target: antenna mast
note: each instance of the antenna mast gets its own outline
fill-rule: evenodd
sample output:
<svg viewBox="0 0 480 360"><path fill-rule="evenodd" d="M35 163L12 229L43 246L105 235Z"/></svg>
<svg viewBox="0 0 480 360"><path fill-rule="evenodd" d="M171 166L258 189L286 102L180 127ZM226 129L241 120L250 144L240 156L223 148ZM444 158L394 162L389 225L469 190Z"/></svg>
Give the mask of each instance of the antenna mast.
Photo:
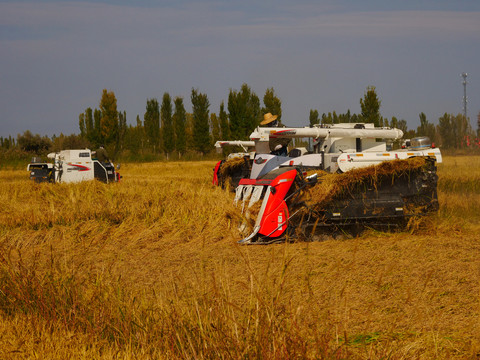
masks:
<svg viewBox="0 0 480 360"><path fill-rule="evenodd" d="M463 100L463 111L465 119L467 119L467 94L466 90L467 80L466 81L468 73L464 72L460 75L463 77L463 80L464 93Z"/></svg>

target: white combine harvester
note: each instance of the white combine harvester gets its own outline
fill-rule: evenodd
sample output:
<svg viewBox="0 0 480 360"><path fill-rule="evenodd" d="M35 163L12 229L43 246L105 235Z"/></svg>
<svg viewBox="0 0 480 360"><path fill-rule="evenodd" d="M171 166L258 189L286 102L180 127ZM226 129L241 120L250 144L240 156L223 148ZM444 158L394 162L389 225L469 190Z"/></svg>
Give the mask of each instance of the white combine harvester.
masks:
<svg viewBox="0 0 480 360"><path fill-rule="evenodd" d="M116 171L114 166L110 161L102 162L92 157L92 151L88 149L83 149L79 150L65 150L55 153L51 153L46 156L54 162L43 162L37 158L33 158L31 163L26 167L30 174L30 178L36 182L67 183L86 181L97 179L105 183L116 182L120 181L121 176Z"/></svg>
<svg viewBox="0 0 480 360"><path fill-rule="evenodd" d="M232 160L222 161L215 166L213 183L217 185L231 184L236 194L235 202L242 204L243 213L248 214L257 202L261 204L251 234L243 239L243 243L266 243L282 241L299 233L311 233L320 228L342 228L380 225L393 226L413 214L424 214L438 210L436 163L442 161L440 150L432 146L427 137L411 139L409 147L391 151L391 144L403 137L403 131L393 128L376 128L371 124L359 124L347 123L300 128L270 128L258 127L249 137L255 144L255 157L245 156L243 163L239 161L232 167ZM326 180L325 173L337 173L352 177L352 187L336 193L326 204L322 201L315 202L315 198L305 201L305 193L318 193L319 185ZM313 149L292 149L287 156L276 155L271 150L271 139L289 139L308 138L313 141ZM359 170L375 165L380 166L361 181L354 180L366 175ZM220 141L216 143L217 151L227 145L234 145L239 142ZM413 158L421 159L414 166L406 163ZM393 165L403 166L401 172L395 170Z"/></svg>

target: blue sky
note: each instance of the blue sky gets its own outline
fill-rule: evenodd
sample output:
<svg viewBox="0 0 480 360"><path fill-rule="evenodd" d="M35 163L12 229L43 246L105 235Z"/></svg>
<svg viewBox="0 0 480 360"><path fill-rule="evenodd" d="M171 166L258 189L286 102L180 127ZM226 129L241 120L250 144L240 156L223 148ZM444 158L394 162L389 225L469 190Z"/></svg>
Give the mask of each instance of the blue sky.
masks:
<svg viewBox="0 0 480 360"><path fill-rule="evenodd" d="M378 0L214 1L194 0L156 1L46 1L0 1L0 136L16 135L26 130L45 135L78 133L78 115L88 107L97 108L103 88L116 92L118 110L126 111L128 123L134 123L137 115L143 119L147 98L157 98L160 102L164 93L183 97L187 111L191 111L190 96L192 87L209 96L210 111L218 113L220 102L227 102L229 89L239 90L244 82L262 99L266 89L272 86L282 102L283 122L292 126L307 125L310 110L360 113L359 101L368 86L374 85L382 102L381 111L383 117L406 119L410 129L418 127L419 112L425 112L429 121L436 123L443 113L461 114L463 91L461 72L467 72L468 114L476 130L476 116L480 111L480 0L382 1Z"/></svg>

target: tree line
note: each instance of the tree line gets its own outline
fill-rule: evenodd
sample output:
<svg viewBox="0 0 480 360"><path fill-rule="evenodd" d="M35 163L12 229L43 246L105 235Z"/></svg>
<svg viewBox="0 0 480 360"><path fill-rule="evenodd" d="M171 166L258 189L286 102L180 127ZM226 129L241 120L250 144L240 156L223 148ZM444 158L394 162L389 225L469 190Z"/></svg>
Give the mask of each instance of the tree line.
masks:
<svg viewBox="0 0 480 360"><path fill-rule="evenodd" d="M137 114L135 124L128 124L126 111L118 111L116 98L113 91L103 90L98 109L89 107L78 116L79 134L63 135L53 137L34 135L29 131L17 136L16 142L13 137L4 138L0 137L0 148L4 150L19 149L26 152L38 154L65 149L89 147L93 149L102 145L106 147L113 159L119 156L130 159L155 158L182 158L186 153L202 156L213 151L213 144L218 140L246 140L267 112L277 115L280 122L282 116L281 101L272 87L267 89L263 97L263 107L259 98L246 83L238 91L230 88L226 105L222 100L217 113L210 111L210 103L207 95L196 89L191 90L190 98L192 106L191 112L186 111L182 97L172 97L168 92L164 93L160 103L156 98L147 99L143 120ZM375 87L369 85L360 101L361 112L356 114L348 112L338 114L334 111L320 115L317 109L310 109L309 125L344 123L373 123L378 127L393 127L401 129L404 133L404 138L427 136L438 145L446 149L480 148L480 137L479 130L475 133L463 115L445 114L438 119L438 124L431 123L423 112L419 114L420 125L415 129L408 129L406 120L393 117L389 119L381 116L380 110L381 102L377 95ZM480 128L480 112L477 120Z"/></svg>
<svg viewBox="0 0 480 360"><path fill-rule="evenodd" d="M478 125L476 133L472 128L469 120L462 114L455 115L446 113L438 119L438 124L429 121L423 111L419 115L420 126L415 129L408 129L406 120L402 119L397 119L394 115L391 119L381 116L380 110L381 102L377 96L375 87L369 86L360 100L361 114L351 114L349 109L346 113L338 114L334 111L327 114L323 113L320 117L317 110L310 110L310 125L317 124L352 123L360 122L367 123L373 123L377 127L388 127L397 128L403 131L404 135L404 139L410 139L415 137L426 136L436 145L446 149L451 149L480 148L480 111L477 117L477 123Z"/></svg>
<svg viewBox="0 0 480 360"><path fill-rule="evenodd" d="M197 89L192 89L190 97L192 108L190 113L186 111L182 97L172 97L168 92L164 93L160 103L157 98L147 99L143 120L137 115L135 124L127 125L126 112L117 110L115 94L104 89L100 102L99 109L87 108L79 117L80 138L85 140L93 147L104 145L110 153L128 155L134 157L149 154L180 158L186 153L194 153L200 155L204 155L213 151L213 145L217 140L240 139L248 139L250 134L263 118L264 114L270 112L276 114L281 118L281 101L276 95L273 88L267 89L263 98L263 108L260 99L247 84L242 84L240 91L230 89L227 103L221 102L218 113L210 112L210 104L207 94L201 92Z"/></svg>

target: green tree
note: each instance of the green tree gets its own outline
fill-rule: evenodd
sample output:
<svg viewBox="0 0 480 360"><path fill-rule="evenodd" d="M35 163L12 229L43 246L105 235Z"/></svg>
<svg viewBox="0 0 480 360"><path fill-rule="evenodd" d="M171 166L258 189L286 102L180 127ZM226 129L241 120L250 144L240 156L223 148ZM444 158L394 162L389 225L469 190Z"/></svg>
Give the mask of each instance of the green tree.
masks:
<svg viewBox="0 0 480 360"><path fill-rule="evenodd" d="M100 103L100 110L102 115L100 123L101 132L102 138L106 146L110 146L115 145L116 141L117 141L119 128L118 124L118 120L117 101L115 95L113 91L108 92L105 88L102 93L102 97Z"/></svg>
<svg viewBox="0 0 480 360"><path fill-rule="evenodd" d="M408 130L407 121L403 119L397 121L397 128L401 130L405 134Z"/></svg>
<svg viewBox="0 0 480 360"><path fill-rule="evenodd" d="M208 109L210 104L206 94L199 93L197 90L192 88L191 97L191 101L193 108L193 138L194 146L195 150L200 152L203 154L207 153L210 149L209 117L209 111Z"/></svg>
<svg viewBox="0 0 480 360"><path fill-rule="evenodd" d="M222 101L220 105L219 113L220 123L221 138L224 140L229 140L230 136L230 128L228 120L228 116L225 110L224 106L224 102Z"/></svg>
<svg viewBox="0 0 480 360"><path fill-rule="evenodd" d="M339 123L350 123L352 119L352 117L350 111L351 110L347 110L347 113L338 115L338 119Z"/></svg>
<svg viewBox="0 0 480 360"><path fill-rule="evenodd" d="M165 92L163 96L161 108L161 116L162 128L163 142L164 150L167 156L167 160L169 158L169 154L174 150L175 142L175 137L172 119L172 107L171 98L169 94Z"/></svg>
<svg viewBox="0 0 480 360"><path fill-rule="evenodd" d="M141 119L138 114L136 117L136 126L128 125L125 131L125 134L123 142L123 146L124 150L127 150L127 154L130 153L137 156L144 147L145 139L145 134Z"/></svg>
<svg viewBox="0 0 480 360"><path fill-rule="evenodd" d="M232 137L237 140L242 140L247 139L252 131L259 125L261 118L260 102L258 96L253 92L247 84L243 84L239 93L230 89L228 101L228 105L230 128L230 132Z"/></svg>
<svg viewBox="0 0 480 360"><path fill-rule="evenodd" d="M322 114L321 121L322 124L333 124L333 118L331 113L329 112L327 116L325 113Z"/></svg>
<svg viewBox="0 0 480 360"><path fill-rule="evenodd" d="M442 147L447 148L452 148L455 146L455 142L453 134L453 126L450 115L446 113L445 112L443 116L439 118L439 123L438 128L441 139L441 141Z"/></svg>
<svg viewBox="0 0 480 360"><path fill-rule="evenodd" d="M79 135L74 134L68 135L64 135L62 132L60 135L55 137L53 141L52 150L56 152L63 150L74 149L79 149L88 147L89 145L88 141L84 138Z"/></svg>
<svg viewBox="0 0 480 360"><path fill-rule="evenodd" d="M398 120L394 115L391 120L390 125L393 128L398 128Z"/></svg>
<svg viewBox="0 0 480 360"><path fill-rule="evenodd" d="M309 122L310 126L312 126L316 124L319 124L320 121L319 116L318 110L314 109L316 110L311 109L310 112L309 118Z"/></svg>
<svg viewBox="0 0 480 360"><path fill-rule="evenodd" d="M376 88L373 86L369 86L364 94L363 99L360 99L362 121L368 123L374 123L375 127L380 126L380 114L379 110L382 102L378 98L376 92Z"/></svg>
<svg viewBox="0 0 480 360"><path fill-rule="evenodd" d="M2 140L1 144L2 148L7 149L13 148L17 145L15 145L15 140L10 134L8 138L3 138L2 136Z"/></svg>
<svg viewBox="0 0 480 360"><path fill-rule="evenodd" d="M146 110L144 117L144 125L146 137L148 142L154 153L159 149L160 131L160 115L159 104L156 98L147 99Z"/></svg>
<svg viewBox="0 0 480 360"><path fill-rule="evenodd" d="M119 149L123 149L123 144L125 139L127 128L127 124L126 113L125 110L122 114L120 111L118 115L119 119L119 128L117 142L117 148Z"/></svg>
<svg viewBox="0 0 480 360"><path fill-rule="evenodd" d="M454 115L445 113L439 120L438 131L441 138L441 143L443 148L454 148L458 149L467 146L468 140L473 138L473 132L470 125L468 121L463 114Z"/></svg>
<svg viewBox="0 0 480 360"><path fill-rule="evenodd" d="M186 112L184 106L182 97L176 97L174 100L174 106L175 108L173 118L174 122L175 134L175 148L180 156L185 153L186 149Z"/></svg>
<svg viewBox="0 0 480 360"><path fill-rule="evenodd" d="M185 129L186 139L186 147L187 151L195 151L194 136L194 118L192 113L186 113Z"/></svg>
<svg viewBox="0 0 480 360"><path fill-rule="evenodd" d="M339 118L335 111L333 111L332 116L333 124L338 124L340 122L339 119Z"/></svg>
<svg viewBox="0 0 480 360"><path fill-rule="evenodd" d="M267 89L264 95L263 100L265 107L262 108L262 115L268 113L279 116L277 118L277 119L280 123L281 121L282 112L281 105L281 101L275 94L273 87Z"/></svg>
<svg viewBox="0 0 480 360"><path fill-rule="evenodd" d="M95 142L94 128L93 113L92 108L88 107L85 111L85 118L86 136L87 140L92 143Z"/></svg>
<svg viewBox="0 0 480 360"><path fill-rule="evenodd" d="M101 122L102 114L100 110L95 108L93 113L94 119L94 132L93 136L94 140L94 145L97 146L104 142L101 131Z"/></svg>
<svg viewBox="0 0 480 360"><path fill-rule="evenodd" d="M436 141L435 135L436 131L435 126L433 123L429 123L426 117L425 113L421 112L419 115L420 121L420 125L417 129L417 136L425 136L429 137L432 142Z"/></svg>
<svg viewBox="0 0 480 360"><path fill-rule="evenodd" d="M41 137L38 133L34 135L28 130L21 135L17 135L17 144L20 149L24 151L33 153L39 155L44 152L47 152L51 148L52 144L51 140L46 136Z"/></svg>
<svg viewBox="0 0 480 360"><path fill-rule="evenodd" d="M80 136L84 138L86 138L86 130L85 121L85 117L84 113L81 113L79 116L79 122Z"/></svg>
<svg viewBox="0 0 480 360"><path fill-rule="evenodd" d="M455 148L463 148L468 145L469 141L473 136L473 132L471 128L469 120L462 114L458 114L457 116L452 116L454 123L455 143Z"/></svg>
<svg viewBox="0 0 480 360"><path fill-rule="evenodd" d="M220 140L220 127L219 120L216 114L215 113L211 113L210 116L210 124L211 130L212 142L214 143L219 140Z"/></svg>
<svg viewBox="0 0 480 360"><path fill-rule="evenodd" d="M98 124L94 125L94 118L92 108L88 107L85 112L79 115L79 120L80 136L86 139L90 144L97 145L100 141L101 138L100 133L100 122L101 116L98 116Z"/></svg>

